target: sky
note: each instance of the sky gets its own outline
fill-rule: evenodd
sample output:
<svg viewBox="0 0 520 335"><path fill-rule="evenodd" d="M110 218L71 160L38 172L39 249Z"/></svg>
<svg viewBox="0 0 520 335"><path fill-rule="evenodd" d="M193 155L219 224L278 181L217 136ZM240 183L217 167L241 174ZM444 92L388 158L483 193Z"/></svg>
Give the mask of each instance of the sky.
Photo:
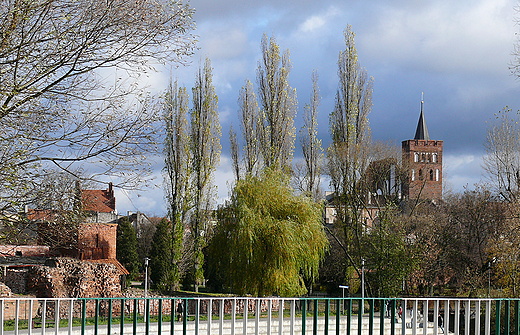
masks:
<svg viewBox="0 0 520 335"><path fill-rule="evenodd" d="M298 130L302 125L303 106L309 103L312 85L311 78L313 70L318 71L321 100L317 132L325 147L329 142L328 117L333 108L335 94L338 86L337 63L339 52L345 48L343 31L349 24L354 32L359 62L374 79L373 104L369 119L373 140L400 145L403 140L413 139L420 112L421 98L424 93L424 114L431 139L444 141L443 172L445 188L457 192L473 188L475 183L487 180L482 167L487 131L496 113L507 106L515 111L520 109L520 80L511 74L509 66L514 59L512 55L520 27L516 22L520 15L515 10L519 3L514 0L435 0L431 1L403 0L384 1L330 0L251 1L247 0L193 0L189 3L195 10L194 18L199 48L186 67L159 67L149 78L151 91L162 92L172 76L189 89L193 86L196 71L206 56L211 59L222 132L222 148L221 161L214 178L220 203L228 196L233 176L231 169L229 146L229 128L239 129L237 95L247 79L256 82L256 71L260 57L260 44L263 34L274 37L282 50L289 49L292 66L289 82L297 91L299 105L295 125ZM140 211L150 215L166 215L161 170L164 164L158 156L155 161L154 186L142 191L116 190L116 207L120 213ZM322 186L325 191L331 188L325 181ZM302 155L296 146L295 158Z"/></svg>

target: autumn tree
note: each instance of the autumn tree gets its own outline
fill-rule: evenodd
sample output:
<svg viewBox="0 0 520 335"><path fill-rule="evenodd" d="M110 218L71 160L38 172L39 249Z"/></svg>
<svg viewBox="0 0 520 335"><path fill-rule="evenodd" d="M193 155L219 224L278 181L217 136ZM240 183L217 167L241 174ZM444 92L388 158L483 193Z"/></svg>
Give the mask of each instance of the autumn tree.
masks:
<svg viewBox="0 0 520 335"><path fill-rule="evenodd" d="M259 116L257 132L258 147L265 167L280 168L290 168L294 147L295 135L294 120L297 106L296 91L290 87L289 78L291 67L288 49L281 56L279 47L274 37L269 38L264 33L261 43L262 58L259 62L257 70Z"/></svg>
<svg viewBox="0 0 520 335"><path fill-rule="evenodd" d="M190 225L190 230L193 241L193 266L194 288L196 292L204 279L203 270L203 249L205 245L205 236L211 228L209 224L211 217L211 208L214 192L212 177L220 159L220 153L221 147L220 143L221 129L219 121L217 105L218 99L212 81L212 71L210 59L206 59L203 67L199 68L193 90L193 106L190 112L191 131L190 136L190 148L192 159L192 166L191 181L193 210Z"/></svg>
<svg viewBox="0 0 520 335"><path fill-rule="evenodd" d="M322 228L320 207L307 197L295 196L288 183L288 179L281 171L268 169L259 176L248 176L238 181L233 190L230 203L221 210L221 221L209 248L209 253L212 257L210 263L212 269L219 272L225 283L236 294L295 296L306 293L305 279L314 279L328 243Z"/></svg>
<svg viewBox="0 0 520 335"><path fill-rule="evenodd" d="M52 167L73 174L81 166L96 163L96 170L90 172L89 178L122 177L120 185L135 186L148 171L143 155L155 150L154 121L159 117L150 97L138 82L141 74L152 67L155 62L180 64L194 51L195 40L191 33L194 27L192 19L193 9L179 1L68 1L64 0L34 1L7 1L0 7L0 126L2 130L0 149L0 207L15 213L24 203L39 179ZM113 79L107 79L107 74L113 74Z"/></svg>
<svg viewBox="0 0 520 335"><path fill-rule="evenodd" d="M190 208L190 180L191 166L190 143L190 132L187 117L189 109L189 97L186 88L182 87L177 88L177 82L171 82L166 92L163 115L166 127L166 139L164 149L165 162L164 175L166 199L167 203L168 217L171 223L169 248L171 275L167 278L173 281L169 285L174 288L178 288L181 279L180 264L183 248L183 238L187 220L187 214Z"/></svg>

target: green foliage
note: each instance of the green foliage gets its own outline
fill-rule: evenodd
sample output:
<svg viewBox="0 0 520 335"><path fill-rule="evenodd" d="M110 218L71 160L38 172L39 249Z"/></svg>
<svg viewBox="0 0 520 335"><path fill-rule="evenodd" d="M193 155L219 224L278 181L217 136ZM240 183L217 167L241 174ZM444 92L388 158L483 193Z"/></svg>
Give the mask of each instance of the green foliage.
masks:
<svg viewBox="0 0 520 335"><path fill-rule="evenodd" d="M233 191L231 203L220 211L220 224L210 246L209 254L213 257L210 263L210 268L219 273L231 290L238 294L295 296L307 293L303 279L315 279L319 264L325 253L328 243L321 224L321 209L308 198L294 195L284 175L280 172L268 170L258 177L249 176L239 181Z"/></svg>
<svg viewBox="0 0 520 335"><path fill-rule="evenodd" d="M179 281L178 275L172 267L171 234L170 236L171 224L167 219L163 218L157 226L155 233L153 237L150 255L151 260L150 263L150 277L155 287L163 291L173 290Z"/></svg>
<svg viewBox="0 0 520 335"><path fill-rule="evenodd" d="M397 296L402 290L402 284L403 280L407 279L416 268L418 264L417 257L418 253L415 246L409 242L403 223L398 220L398 213L396 209L389 205L379 211L377 219L369 233L363 235L362 242L366 263L366 267L371 270L367 274L367 280L369 280L373 289L373 293L380 297Z"/></svg>
<svg viewBox="0 0 520 335"><path fill-rule="evenodd" d="M130 273L128 280L134 279L138 276L139 272L139 259L137 249L137 238L134 229L129 220L128 217L123 217L120 221L117 228L117 241L116 258Z"/></svg>

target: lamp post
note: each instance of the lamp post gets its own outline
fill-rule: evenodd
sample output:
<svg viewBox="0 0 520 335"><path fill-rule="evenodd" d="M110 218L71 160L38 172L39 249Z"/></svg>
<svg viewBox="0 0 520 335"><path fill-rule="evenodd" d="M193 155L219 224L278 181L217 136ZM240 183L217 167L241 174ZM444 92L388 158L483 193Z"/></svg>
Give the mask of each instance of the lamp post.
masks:
<svg viewBox="0 0 520 335"><path fill-rule="evenodd" d="M360 314L361 316L364 312L364 298L365 296L364 291L365 293L364 270L365 260L363 257L361 260L361 290L362 295L361 306Z"/></svg>
<svg viewBox="0 0 520 335"><path fill-rule="evenodd" d="M365 260L363 257L361 260L361 272L362 280L361 284L362 284L361 290L362 295L362 299L364 299L364 295L365 289L364 290L365 285L364 276L364 270Z"/></svg>
<svg viewBox="0 0 520 335"><path fill-rule="evenodd" d="M144 291L144 295L146 299L147 297L148 279L148 267L150 259L146 257L145 259L144 257L145 265L145 276Z"/></svg>
<svg viewBox="0 0 520 335"><path fill-rule="evenodd" d="M339 285L339 288L343 289L342 290L342 303L341 305L343 313L344 311L344 306L345 300L344 302L345 295L344 293L345 289L349 289L349 286L345 285Z"/></svg>

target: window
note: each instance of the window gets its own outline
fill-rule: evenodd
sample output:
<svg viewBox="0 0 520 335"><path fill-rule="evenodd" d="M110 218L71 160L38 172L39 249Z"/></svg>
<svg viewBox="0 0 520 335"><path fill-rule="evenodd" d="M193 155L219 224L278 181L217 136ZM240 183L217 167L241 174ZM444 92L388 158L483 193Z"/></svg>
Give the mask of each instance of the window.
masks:
<svg viewBox="0 0 520 335"><path fill-rule="evenodd" d="M414 153L414 162L418 162L419 160L419 154L418 153Z"/></svg>
<svg viewBox="0 0 520 335"><path fill-rule="evenodd" d="M427 162L429 163L431 160L431 155L429 154L427 154Z"/></svg>
<svg viewBox="0 0 520 335"><path fill-rule="evenodd" d="M415 171L413 168L411 171L411 180L414 181L415 181Z"/></svg>
<svg viewBox="0 0 520 335"><path fill-rule="evenodd" d="M436 169L435 176L435 180L438 181L439 181L440 173L439 169Z"/></svg>
<svg viewBox="0 0 520 335"><path fill-rule="evenodd" d="M430 170L430 181L433 181L434 179L434 174L433 170Z"/></svg>
<svg viewBox="0 0 520 335"><path fill-rule="evenodd" d="M419 171L419 180L422 180L423 178L423 173L421 168Z"/></svg>
<svg viewBox="0 0 520 335"><path fill-rule="evenodd" d="M432 162L435 163L437 162L437 155L435 152L432 156Z"/></svg>

